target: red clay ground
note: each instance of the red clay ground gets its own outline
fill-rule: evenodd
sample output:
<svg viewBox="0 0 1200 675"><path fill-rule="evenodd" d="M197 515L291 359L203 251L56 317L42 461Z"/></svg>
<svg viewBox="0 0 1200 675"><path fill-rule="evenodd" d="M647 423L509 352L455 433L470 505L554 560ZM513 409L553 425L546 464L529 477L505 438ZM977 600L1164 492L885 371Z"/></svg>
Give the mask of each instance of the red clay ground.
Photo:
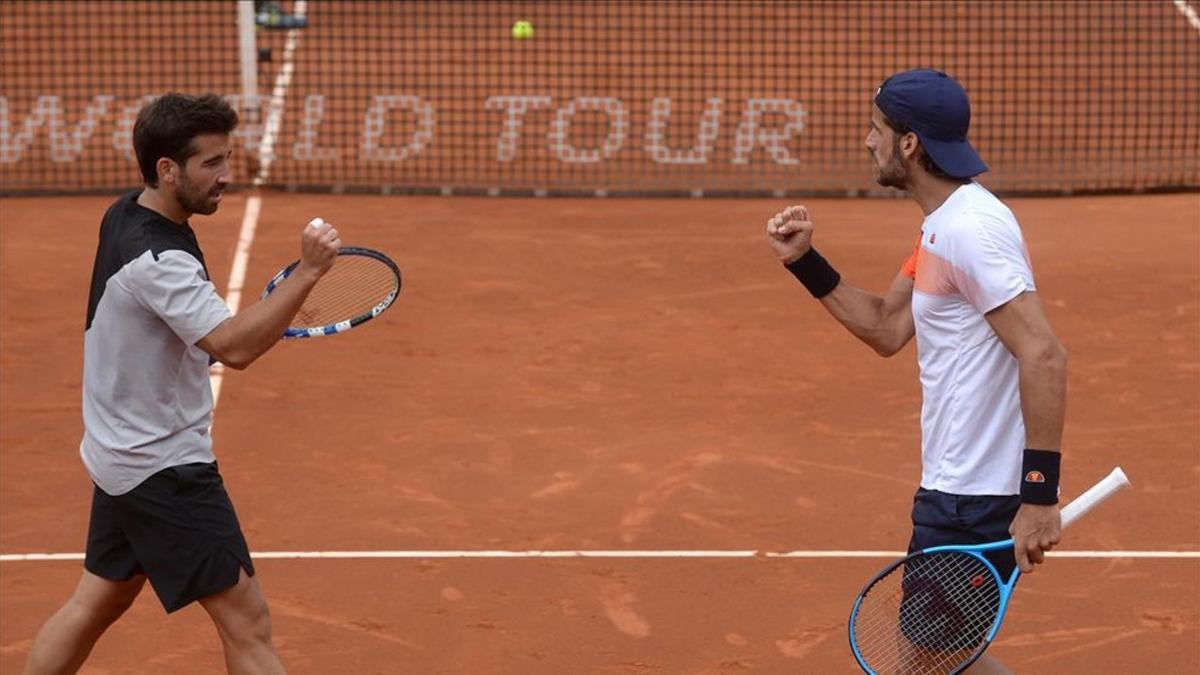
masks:
<svg viewBox="0 0 1200 675"><path fill-rule="evenodd" d="M296 253L298 228L316 214L337 223L346 241L391 252L406 273L398 305L376 323L336 338L280 345L247 372L226 375L214 430L221 466L254 550L615 549L898 550L906 543L907 505L918 477L919 392L912 346L893 360L880 360L836 325L773 260L762 236L764 221L785 203L769 200L549 200L299 196L267 192L246 284L251 294ZM296 673L854 673L844 634L845 615L856 591L883 559L759 560L260 560L281 654ZM1041 292L1071 358L1065 497L1071 497L1119 463L1135 485L1068 533L1066 550L1200 550L1200 196L1184 195L1011 201L1026 231ZM110 198L0 200L0 552L79 552L84 538L90 485L77 457L82 331L97 222ZM994 652L1019 672L1186 672L1200 669L1200 560L1059 559L1024 580ZM166 618L149 591L99 645L84 672L202 673L220 669L219 641L197 606ZM811 201L820 246L852 283L880 291L911 248L920 213L909 201ZM78 562L0 563L0 671L17 672L36 629L70 592L79 573ZM195 220L217 286L226 281L246 195L234 195L214 217Z"/></svg>

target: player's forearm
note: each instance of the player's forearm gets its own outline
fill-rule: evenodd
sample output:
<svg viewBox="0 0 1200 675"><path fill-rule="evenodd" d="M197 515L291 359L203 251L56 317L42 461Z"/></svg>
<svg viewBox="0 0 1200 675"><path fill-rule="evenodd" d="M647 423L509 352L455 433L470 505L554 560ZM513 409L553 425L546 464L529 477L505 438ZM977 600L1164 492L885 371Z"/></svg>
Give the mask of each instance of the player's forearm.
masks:
<svg viewBox="0 0 1200 675"><path fill-rule="evenodd" d="M903 347L904 342L896 324L896 317L887 311L885 299L853 286L843 280L832 292L822 298L821 302L828 312L856 337L883 356L890 356Z"/></svg>
<svg viewBox="0 0 1200 675"><path fill-rule="evenodd" d="M885 297L880 297L852 286L842 280L841 275L814 249L809 248L802 256L785 263L785 268L797 278L815 298L819 299L828 311L854 335L883 356L890 356L898 352L914 334L911 312L912 280L901 275L897 277ZM781 260L789 260L784 255Z"/></svg>
<svg viewBox="0 0 1200 675"><path fill-rule="evenodd" d="M1058 451L1061 449L1066 406L1067 356L1065 348L1056 340L1050 340L1036 350L1018 357L1021 402L1026 433L1026 447Z"/></svg>
<svg viewBox="0 0 1200 675"><path fill-rule="evenodd" d="M316 273L304 268L298 268L272 293L265 299L253 304L229 319L202 340L199 345L227 366L237 369L245 368L276 344L296 314L319 277Z"/></svg>
<svg viewBox="0 0 1200 675"><path fill-rule="evenodd" d="M1060 534L1058 502L1058 490L1060 482L1061 447L1065 410L1066 388L1066 351L1056 339L1050 338L1033 349L1019 354L1019 384L1026 435L1026 448L1023 454L1021 469L1020 496L1022 504L1011 526L1017 563L1023 573L1033 572L1033 565L1044 561L1044 553L1058 543Z"/></svg>

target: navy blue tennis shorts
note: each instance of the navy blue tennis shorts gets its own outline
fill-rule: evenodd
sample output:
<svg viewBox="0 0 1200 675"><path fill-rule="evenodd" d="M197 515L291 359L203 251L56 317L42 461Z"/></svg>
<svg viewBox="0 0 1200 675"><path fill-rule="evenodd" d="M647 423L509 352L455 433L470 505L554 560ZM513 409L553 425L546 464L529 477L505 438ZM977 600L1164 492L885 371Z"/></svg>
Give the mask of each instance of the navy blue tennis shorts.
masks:
<svg viewBox="0 0 1200 675"><path fill-rule="evenodd" d="M215 463L196 463L170 467L156 473L129 492L113 497L95 486L94 491L84 568L99 577L113 581L124 581L140 574L146 575L166 611L173 612L197 600L234 586L243 568L249 576L255 575L250 555L233 507Z"/></svg>
<svg viewBox="0 0 1200 675"><path fill-rule="evenodd" d="M999 595L993 592L972 596L966 586L958 587L956 577L944 578L935 570L925 571L923 566L928 559L920 558L906 564L903 574L904 595L899 608L901 629L911 643L933 653L962 652L962 657L970 654L983 642L991 627L991 621L980 621L974 610L980 610L983 603L992 603L991 612L998 610ZM909 545L909 553L938 546L984 544L1009 539L1008 529L1020 505L1020 496L990 496L956 495L921 488L915 495L912 514L913 532ZM983 554L996 569L1002 580L1007 580L1015 568L1015 554L1010 546L1002 550ZM964 562L960 559L962 578L989 574L982 562Z"/></svg>
<svg viewBox="0 0 1200 675"><path fill-rule="evenodd" d="M986 544L1011 538L1008 529L1020 506L1020 495L1002 496L980 495L957 495L920 488L914 497L912 513L913 530L908 549L909 553L937 546ZM990 552L984 555L996 568L1003 580L1007 581L1016 566L1015 555L1011 547L1002 551Z"/></svg>

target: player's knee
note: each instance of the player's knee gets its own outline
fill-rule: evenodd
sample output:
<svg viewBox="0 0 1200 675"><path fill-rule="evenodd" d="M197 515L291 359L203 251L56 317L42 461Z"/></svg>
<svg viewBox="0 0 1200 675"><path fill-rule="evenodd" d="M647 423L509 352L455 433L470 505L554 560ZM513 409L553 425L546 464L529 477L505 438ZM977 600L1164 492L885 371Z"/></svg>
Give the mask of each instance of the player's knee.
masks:
<svg viewBox="0 0 1200 675"><path fill-rule="evenodd" d="M269 640L271 633L271 619L269 609L265 600L260 596L248 617L248 622L252 635L256 636L259 640Z"/></svg>
<svg viewBox="0 0 1200 675"><path fill-rule="evenodd" d="M239 602L236 610L227 615L222 627L222 636L234 644L248 646L266 644L270 644L272 631L270 613L264 597L258 593L250 593Z"/></svg>
<svg viewBox="0 0 1200 675"><path fill-rule="evenodd" d="M236 644L251 646L269 645L272 640L272 629L270 615L265 603L261 607L252 612L246 614L240 618L230 636Z"/></svg>
<svg viewBox="0 0 1200 675"><path fill-rule="evenodd" d="M137 596L137 592L140 588L131 590L126 589L102 594L85 594L77 593L69 602L72 609L89 623L95 623L107 626L117 620L131 607Z"/></svg>

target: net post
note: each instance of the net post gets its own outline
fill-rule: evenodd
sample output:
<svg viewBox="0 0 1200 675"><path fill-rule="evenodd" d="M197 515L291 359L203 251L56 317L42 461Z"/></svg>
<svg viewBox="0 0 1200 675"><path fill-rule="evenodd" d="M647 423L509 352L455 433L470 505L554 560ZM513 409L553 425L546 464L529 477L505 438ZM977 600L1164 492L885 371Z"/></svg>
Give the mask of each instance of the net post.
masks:
<svg viewBox="0 0 1200 675"><path fill-rule="evenodd" d="M253 0L237 0L237 17L241 90L246 115L251 122L257 122L258 112L258 57L256 37L256 20Z"/></svg>

